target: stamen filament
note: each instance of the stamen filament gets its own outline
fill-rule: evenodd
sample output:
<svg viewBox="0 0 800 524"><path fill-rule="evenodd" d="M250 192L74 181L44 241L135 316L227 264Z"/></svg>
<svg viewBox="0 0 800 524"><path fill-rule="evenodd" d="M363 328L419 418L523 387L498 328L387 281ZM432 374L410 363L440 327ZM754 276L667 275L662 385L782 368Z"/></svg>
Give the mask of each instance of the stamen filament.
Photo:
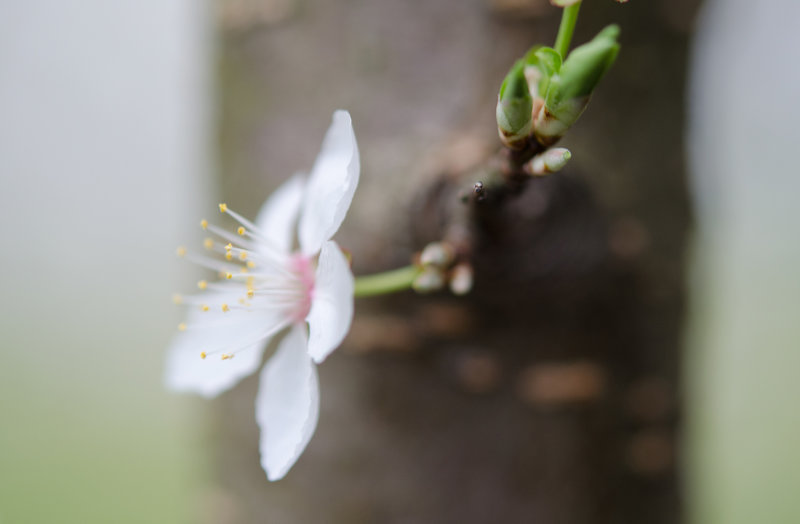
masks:
<svg viewBox="0 0 800 524"><path fill-rule="evenodd" d="M237 233L242 236L246 236L255 240L257 240L262 248L266 248L271 254L280 255L285 255L277 250L271 240L267 238L256 224L230 209L225 204L224 211L221 205L220 209L224 212L239 222L244 228L238 228Z"/></svg>
<svg viewBox="0 0 800 524"><path fill-rule="evenodd" d="M251 250L255 249L255 245L249 242L240 236L238 236L223 229L211 224L209 224L207 229L219 237L224 239L233 244L238 244L243 246Z"/></svg>
<svg viewBox="0 0 800 524"><path fill-rule="evenodd" d="M228 232L216 226L209 224L207 229L222 238L229 241L230 247L229 252L236 253L234 250L244 250L257 257L257 259L268 264L283 267L286 263L288 258L287 254L277 250L272 247L269 239L259 235L253 234L249 231L245 231L244 237L248 237L258 241L258 246L242 237ZM234 247L237 245L242 247Z"/></svg>
<svg viewBox="0 0 800 524"><path fill-rule="evenodd" d="M259 231L259 228L252 222L236 212L226 207L223 212L226 213L248 229L255 231Z"/></svg>

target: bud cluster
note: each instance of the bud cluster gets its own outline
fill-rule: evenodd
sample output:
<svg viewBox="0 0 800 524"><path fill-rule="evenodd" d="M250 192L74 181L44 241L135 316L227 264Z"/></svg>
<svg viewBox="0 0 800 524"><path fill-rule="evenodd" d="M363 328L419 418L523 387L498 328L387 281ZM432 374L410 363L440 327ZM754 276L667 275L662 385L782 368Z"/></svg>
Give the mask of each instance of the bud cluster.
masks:
<svg viewBox="0 0 800 524"><path fill-rule="evenodd" d="M418 262L422 269L412 284L413 289L421 294L441 290L447 285L454 294L459 295L467 294L472 288L473 280L473 273L472 266L466 262L458 262L453 248L447 242L434 242L427 245L420 254Z"/></svg>
<svg viewBox="0 0 800 524"><path fill-rule="evenodd" d="M521 59L516 62L505 78L499 91L496 112L499 135L505 146L513 150L525 150L533 141L538 142L538 147L549 147L555 144L577 120L588 105L592 93L615 60L619 50L618 38L619 28L614 24L602 30L594 39L574 49L565 59L553 48L541 46L534 47ZM567 150L547 151L537 157L525 168L533 174L542 175L556 171L562 167L571 156Z"/></svg>

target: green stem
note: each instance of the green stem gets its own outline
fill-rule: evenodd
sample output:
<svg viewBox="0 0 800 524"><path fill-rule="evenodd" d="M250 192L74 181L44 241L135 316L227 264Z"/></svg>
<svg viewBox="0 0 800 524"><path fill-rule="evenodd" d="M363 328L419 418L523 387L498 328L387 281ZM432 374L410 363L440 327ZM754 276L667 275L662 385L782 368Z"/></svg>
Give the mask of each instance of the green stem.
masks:
<svg viewBox="0 0 800 524"><path fill-rule="evenodd" d="M357 277L355 279L355 284L354 295L357 297L366 297L391 293L400 291L411 288L412 284L421 271L418 267L412 265L382 273Z"/></svg>
<svg viewBox="0 0 800 524"><path fill-rule="evenodd" d="M566 57L569 48L578 16L581 3L580 1L563 9L562 17L554 48L561 56L563 61Z"/></svg>

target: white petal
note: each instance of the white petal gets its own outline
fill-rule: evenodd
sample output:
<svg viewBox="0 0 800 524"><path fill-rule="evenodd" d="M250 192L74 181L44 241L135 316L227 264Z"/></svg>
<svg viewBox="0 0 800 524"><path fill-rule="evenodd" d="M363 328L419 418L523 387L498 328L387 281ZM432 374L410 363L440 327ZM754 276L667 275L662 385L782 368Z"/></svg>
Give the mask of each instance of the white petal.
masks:
<svg viewBox="0 0 800 524"><path fill-rule="evenodd" d="M226 313L216 309L205 312L193 310L188 319L188 329L176 335L168 350L165 382L170 389L197 393L207 397L212 397L234 386L240 380L255 371L261 363L264 348L273 335L288 324L285 316L273 311L254 311L232 310ZM229 296L231 304L235 304L235 295L210 295L210 301L219 301L220 297ZM234 358L222 360L222 353L234 353ZM203 351L207 354L206 358L200 358Z"/></svg>
<svg viewBox="0 0 800 524"><path fill-rule="evenodd" d="M306 320L309 324L309 342L308 347L309 355L318 363L322 362L342 341L349 330L353 315L354 289L354 279L347 260L335 242L327 241L322 247L317 268L311 308Z"/></svg>
<svg viewBox="0 0 800 524"><path fill-rule="evenodd" d="M293 245L298 216L303 197L305 182L304 177L300 174L296 174L277 189L262 206L258 214L255 222L259 229L261 234L269 240L273 249L282 252L290 252Z"/></svg>
<svg viewBox="0 0 800 524"><path fill-rule="evenodd" d="M261 430L260 445L261 463L270 481L279 480L285 475L303 452L316 428L319 412L319 388L316 367L307 354L307 340L304 325L296 325L281 342L275 354L267 363L261 373L259 389L256 401L256 420Z"/></svg>
<svg viewBox="0 0 800 524"><path fill-rule="evenodd" d="M315 255L325 241L330 239L339 228L351 203L359 179L360 165L358 149L349 113L340 109L334 113L332 122L309 178L299 224L299 239L302 252L307 255Z"/></svg>

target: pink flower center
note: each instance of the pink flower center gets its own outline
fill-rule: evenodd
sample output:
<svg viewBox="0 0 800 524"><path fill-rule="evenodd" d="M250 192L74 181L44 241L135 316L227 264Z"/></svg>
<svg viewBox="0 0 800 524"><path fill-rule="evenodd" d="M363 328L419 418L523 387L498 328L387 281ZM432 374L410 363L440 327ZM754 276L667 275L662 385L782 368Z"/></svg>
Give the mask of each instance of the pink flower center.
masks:
<svg viewBox="0 0 800 524"><path fill-rule="evenodd" d="M312 259L299 253L292 256L290 263L291 270L296 276L302 290L302 297L298 302L297 307L291 312L291 319L298 324L304 322L311 308L314 290L314 280L315 274Z"/></svg>

